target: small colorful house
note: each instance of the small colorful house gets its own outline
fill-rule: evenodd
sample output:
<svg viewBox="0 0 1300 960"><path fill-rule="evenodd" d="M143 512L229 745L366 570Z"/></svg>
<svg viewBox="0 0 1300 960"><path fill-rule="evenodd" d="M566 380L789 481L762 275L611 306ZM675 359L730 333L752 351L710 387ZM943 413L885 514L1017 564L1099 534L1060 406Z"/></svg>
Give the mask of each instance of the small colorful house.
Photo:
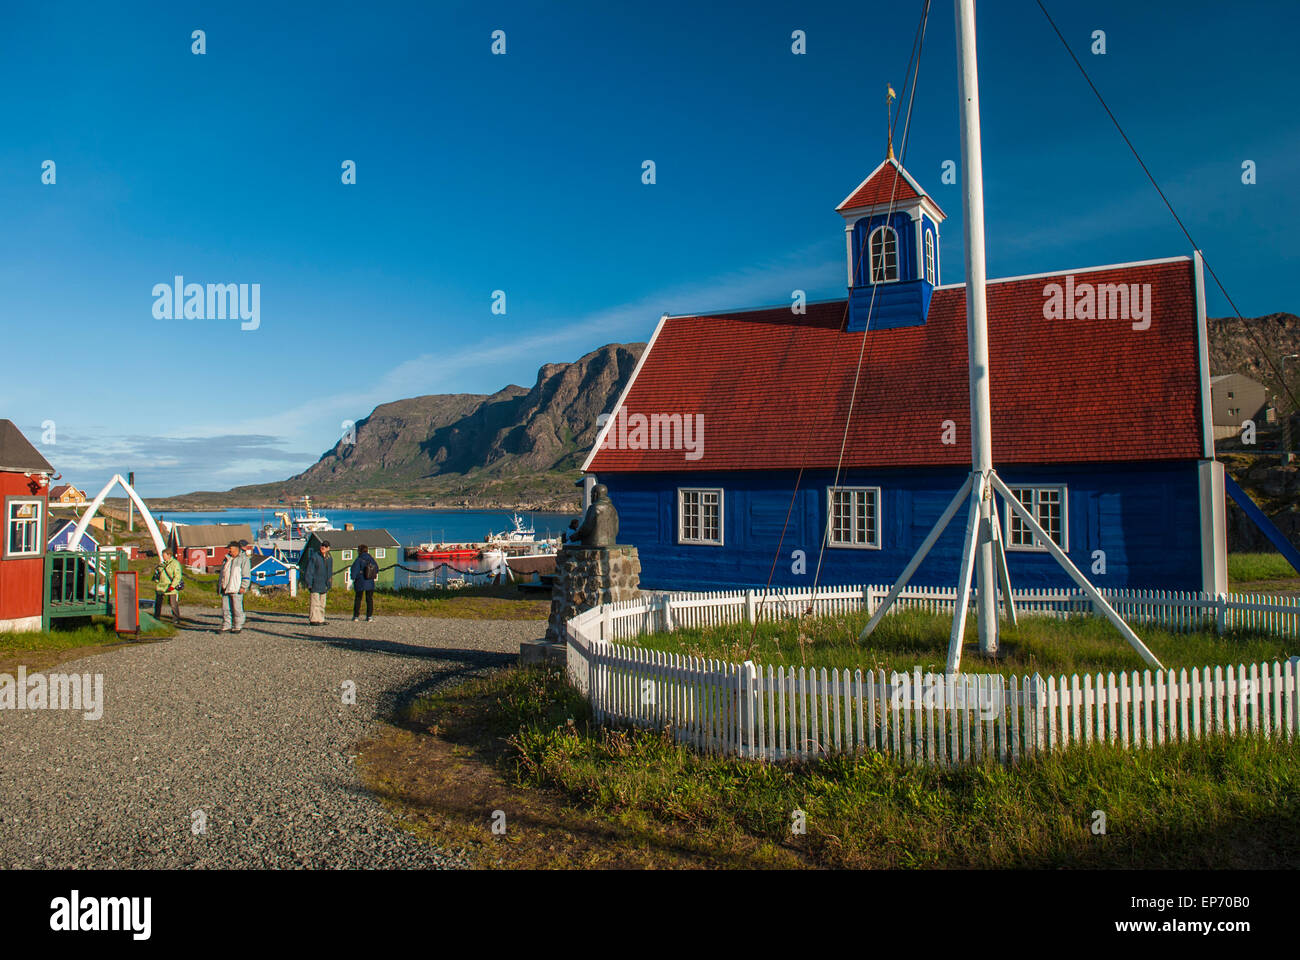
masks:
<svg viewBox="0 0 1300 960"><path fill-rule="evenodd" d="M47 502L51 505L75 505L88 503L85 492L70 484L60 484L50 488Z"/></svg>
<svg viewBox="0 0 1300 960"><path fill-rule="evenodd" d="M193 570L200 569L205 572L211 572L220 568L228 545L232 541L244 540L252 543L253 537L249 524L185 524L177 523L172 526L167 543L174 555L187 567Z"/></svg>
<svg viewBox="0 0 1300 960"><path fill-rule="evenodd" d="M47 521L47 490L54 469L10 420L0 418L0 497L3 501L3 543L0 547L0 632L41 630L44 599L45 528Z"/></svg>
<svg viewBox="0 0 1300 960"><path fill-rule="evenodd" d="M79 545L73 546L71 542L77 525L75 521L67 518L50 518L50 531L46 546L47 550L54 551L80 550L86 552L94 552L100 549L98 541L90 534L89 529L83 534Z"/></svg>
<svg viewBox="0 0 1300 960"><path fill-rule="evenodd" d="M264 587L273 586L290 586L290 565L286 563L277 557L268 555L256 555L252 558L251 577L252 586Z"/></svg>
<svg viewBox="0 0 1300 960"><path fill-rule="evenodd" d="M965 285L941 283L937 238L944 214L893 158L885 160L840 205L847 245L847 296L832 301L662 318L582 469L607 487L620 516L619 540L639 547L643 587L682 590L895 582L970 471L971 434ZM1202 261L1194 255L989 280L987 290L993 458L1002 479L1053 540L1098 587L1226 591L1224 468L1215 458ZM1044 545L1000 498L997 505L1012 583L1021 589L1071 585ZM918 585L951 585L960 563L964 525L951 523L912 579Z"/></svg>
<svg viewBox="0 0 1300 960"><path fill-rule="evenodd" d="M359 545L366 545L369 552L375 559L380 571L376 581L377 589L393 588L395 581L395 571L400 555L400 543L385 529L367 529L363 530L328 530L312 532L308 537L303 554L304 558L317 549L321 540L329 541L334 562L333 580L335 585L351 589L350 566L356 558Z"/></svg>

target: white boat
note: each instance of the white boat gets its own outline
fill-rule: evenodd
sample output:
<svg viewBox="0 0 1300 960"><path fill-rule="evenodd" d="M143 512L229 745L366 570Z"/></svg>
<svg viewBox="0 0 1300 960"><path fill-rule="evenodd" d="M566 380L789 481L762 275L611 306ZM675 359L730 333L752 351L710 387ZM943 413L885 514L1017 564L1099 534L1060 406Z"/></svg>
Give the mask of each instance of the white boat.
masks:
<svg viewBox="0 0 1300 960"><path fill-rule="evenodd" d="M302 496L302 509L273 512L282 523L279 527L269 524L264 525L260 531L255 544L258 553L275 556L285 562L297 562L311 533L337 529L324 514L315 511L312 506L310 496Z"/></svg>
<svg viewBox="0 0 1300 960"><path fill-rule="evenodd" d="M284 520L289 536L307 538L312 532L337 529L324 514L315 512L312 507L310 496L304 495L302 499L303 505L302 509L297 511L281 512L277 511L274 515Z"/></svg>
<svg viewBox="0 0 1300 960"><path fill-rule="evenodd" d="M532 543L535 539L535 529L531 524L525 528L523 518L516 513L512 515L514 529L500 533L489 532L486 538L486 542L494 544L499 543L513 544L522 543Z"/></svg>

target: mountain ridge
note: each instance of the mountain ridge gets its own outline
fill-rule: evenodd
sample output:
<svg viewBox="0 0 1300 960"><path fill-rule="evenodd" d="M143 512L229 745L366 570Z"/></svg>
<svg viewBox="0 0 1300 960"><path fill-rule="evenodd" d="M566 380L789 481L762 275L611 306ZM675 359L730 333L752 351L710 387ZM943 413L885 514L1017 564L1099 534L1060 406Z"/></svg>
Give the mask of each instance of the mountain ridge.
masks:
<svg viewBox="0 0 1300 960"><path fill-rule="evenodd" d="M543 363L531 389L511 383L491 394L429 394L382 403L355 424L355 436L340 438L316 463L284 481L235 487L226 492L202 491L155 500L160 509L189 510L235 506L267 506L309 493L321 507L381 508L404 507L574 509L581 499L573 483L586 452L595 441L598 415L611 411L645 347L645 343L610 343L568 363Z"/></svg>

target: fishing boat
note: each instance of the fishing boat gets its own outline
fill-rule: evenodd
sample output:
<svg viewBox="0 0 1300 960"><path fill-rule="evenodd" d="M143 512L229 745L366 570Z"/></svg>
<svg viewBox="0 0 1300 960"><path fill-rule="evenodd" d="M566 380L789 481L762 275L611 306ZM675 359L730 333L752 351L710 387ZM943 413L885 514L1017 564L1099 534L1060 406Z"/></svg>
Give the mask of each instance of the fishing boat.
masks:
<svg viewBox="0 0 1300 960"><path fill-rule="evenodd" d="M537 539L533 524L527 524L519 514L515 513L512 517L513 529L500 532L489 531L482 542L470 543L427 542L407 548L406 555L408 559L456 564L477 562L493 570L504 557L547 555L555 553L560 544L560 538Z"/></svg>
<svg viewBox="0 0 1300 960"><path fill-rule="evenodd" d="M310 495L303 495L301 508L274 512L274 516L282 523L278 526L268 523L261 528L255 542L255 549L257 553L276 557L284 562L296 562L300 557L309 536L314 532L337 529L325 514L313 510Z"/></svg>
<svg viewBox="0 0 1300 960"><path fill-rule="evenodd" d="M499 533L488 532L486 542L508 544L530 543L535 540L535 528L530 524L525 528L523 518L516 513L512 515L513 529Z"/></svg>
<svg viewBox="0 0 1300 960"><path fill-rule="evenodd" d="M431 543L422 543L407 550L407 558L412 559L448 563L467 563L477 561L485 545L480 543Z"/></svg>

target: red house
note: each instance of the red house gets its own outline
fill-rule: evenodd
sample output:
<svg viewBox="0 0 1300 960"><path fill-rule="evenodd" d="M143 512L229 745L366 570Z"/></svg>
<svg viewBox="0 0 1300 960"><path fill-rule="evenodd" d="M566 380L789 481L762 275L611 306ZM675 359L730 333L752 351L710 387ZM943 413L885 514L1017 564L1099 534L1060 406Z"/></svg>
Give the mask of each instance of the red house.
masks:
<svg viewBox="0 0 1300 960"><path fill-rule="evenodd" d="M0 552L0 631L41 630L44 586L45 529L47 520L47 492L53 468L10 420L0 418L0 496L3 500L3 548Z"/></svg>

